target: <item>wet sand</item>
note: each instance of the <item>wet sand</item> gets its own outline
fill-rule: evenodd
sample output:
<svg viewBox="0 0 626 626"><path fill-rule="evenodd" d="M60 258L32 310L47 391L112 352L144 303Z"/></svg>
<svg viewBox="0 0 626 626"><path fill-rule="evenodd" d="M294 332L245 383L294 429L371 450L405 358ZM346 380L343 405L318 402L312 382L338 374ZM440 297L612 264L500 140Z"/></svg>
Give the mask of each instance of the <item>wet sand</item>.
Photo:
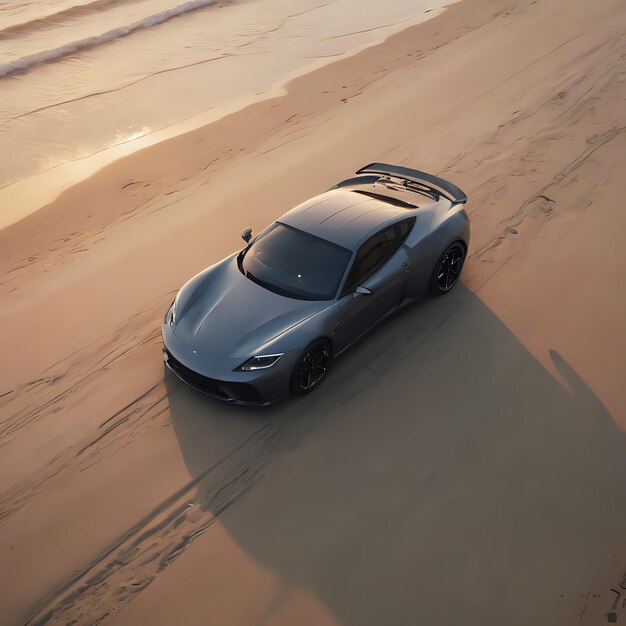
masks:
<svg viewBox="0 0 626 626"><path fill-rule="evenodd" d="M254 102L282 95L289 80L384 41L387 37L437 15L441 0L388 0L384 3L355 0L190 0L179 4L177 0L96 0L64 10L70 0L53 0L33 7L21 0L5 0L0 6L0 142L5 153L19 153L19 159L0 160L0 229L54 200L64 189L96 173L100 168L124 156L177 135L203 127ZM24 23L11 29L11 13L19 14ZM38 20L36 16L43 9L54 13Z"/></svg>
<svg viewBox="0 0 626 626"><path fill-rule="evenodd" d="M626 14L622 0L542 0L511 5L501 0L467 0L367 51L294 80L285 96L252 105L239 113L116 162L19 223L0 231L0 447L0 612L2 624L303 624L355 626L389 624L601 624L626 620L626 391L624 196L626 189ZM403 163L444 175L468 192L473 241L461 284L451 294L404 311L341 358L319 392L260 411L231 407L204 398L163 373L159 322L176 289L186 278L240 246L239 233L246 225L257 230L289 208L373 160Z"/></svg>

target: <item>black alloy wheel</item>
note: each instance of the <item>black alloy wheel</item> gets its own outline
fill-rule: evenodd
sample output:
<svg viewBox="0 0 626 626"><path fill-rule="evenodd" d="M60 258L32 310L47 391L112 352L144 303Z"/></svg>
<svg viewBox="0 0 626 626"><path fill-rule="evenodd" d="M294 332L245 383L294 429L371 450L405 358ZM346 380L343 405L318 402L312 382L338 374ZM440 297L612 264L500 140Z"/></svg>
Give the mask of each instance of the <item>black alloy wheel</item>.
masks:
<svg viewBox="0 0 626 626"><path fill-rule="evenodd" d="M328 372L331 358L329 345L325 342L320 340L312 343L304 350L302 355L296 365L292 377L292 393L299 395L303 395L310 392L319 385L326 376Z"/></svg>
<svg viewBox="0 0 626 626"><path fill-rule="evenodd" d="M442 295L450 291L459 280L465 257L465 251L463 246L459 243L455 243L448 247L441 256L431 279L431 290L437 295Z"/></svg>

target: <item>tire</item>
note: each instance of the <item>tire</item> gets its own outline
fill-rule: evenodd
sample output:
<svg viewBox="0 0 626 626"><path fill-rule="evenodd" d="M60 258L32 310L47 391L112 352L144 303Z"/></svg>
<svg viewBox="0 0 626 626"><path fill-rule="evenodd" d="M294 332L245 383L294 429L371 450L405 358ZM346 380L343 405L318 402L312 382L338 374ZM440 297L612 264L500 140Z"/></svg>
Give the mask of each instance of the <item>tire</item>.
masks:
<svg viewBox="0 0 626 626"><path fill-rule="evenodd" d="M457 283L460 276L466 255L464 245L460 242L455 242L446 248L439 258L432 273L429 285L431 293L435 295L443 295L449 292Z"/></svg>
<svg viewBox="0 0 626 626"><path fill-rule="evenodd" d="M327 376L332 358L331 349L329 342L323 339L317 339L309 344L303 351L295 365L291 378L290 387L292 395L306 395L318 387ZM311 368L312 361L318 363L318 367ZM307 360L308 362L308 373L307 370Z"/></svg>

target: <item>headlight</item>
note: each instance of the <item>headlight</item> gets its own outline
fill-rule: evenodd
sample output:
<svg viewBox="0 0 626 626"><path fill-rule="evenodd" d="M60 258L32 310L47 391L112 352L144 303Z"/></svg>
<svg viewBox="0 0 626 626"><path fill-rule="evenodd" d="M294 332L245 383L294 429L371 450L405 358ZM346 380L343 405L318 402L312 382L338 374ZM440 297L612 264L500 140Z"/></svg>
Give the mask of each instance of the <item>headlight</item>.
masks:
<svg viewBox="0 0 626 626"><path fill-rule="evenodd" d="M171 326L175 323L176 319L176 315L177 297L172 303L169 308L166 314L165 319L165 323Z"/></svg>
<svg viewBox="0 0 626 626"><path fill-rule="evenodd" d="M170 325L174 325L176 321L177 309L178 300L178 296L177 296L172 305L172 312L171 316Z"/></svg>
<svg viewBox="0 0 626 626"><path fill-rule="evenodd" d="M240 371L252 371L262 369L266 369L274 365L281 357L283 353L279 354L261 355L253 357L249 359L236 369Z"/></svg>

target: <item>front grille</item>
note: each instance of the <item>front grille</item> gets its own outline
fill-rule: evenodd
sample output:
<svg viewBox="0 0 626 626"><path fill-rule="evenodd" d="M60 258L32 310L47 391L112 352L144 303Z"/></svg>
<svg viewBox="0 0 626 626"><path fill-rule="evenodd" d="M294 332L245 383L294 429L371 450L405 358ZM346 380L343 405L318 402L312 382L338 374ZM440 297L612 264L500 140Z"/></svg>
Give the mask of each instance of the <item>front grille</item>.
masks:
<svg viewBox="0 0 626 626"><path fill-rule="evenodd" d="M231 401L253 403L263 403L263 398L256 388L251 385L246 383L228 382L224 382L206 377L188 368L174 357L169 350L165 350L168 356L168 365L179 377L193 387L213 397L227 401Z"/></svg>

